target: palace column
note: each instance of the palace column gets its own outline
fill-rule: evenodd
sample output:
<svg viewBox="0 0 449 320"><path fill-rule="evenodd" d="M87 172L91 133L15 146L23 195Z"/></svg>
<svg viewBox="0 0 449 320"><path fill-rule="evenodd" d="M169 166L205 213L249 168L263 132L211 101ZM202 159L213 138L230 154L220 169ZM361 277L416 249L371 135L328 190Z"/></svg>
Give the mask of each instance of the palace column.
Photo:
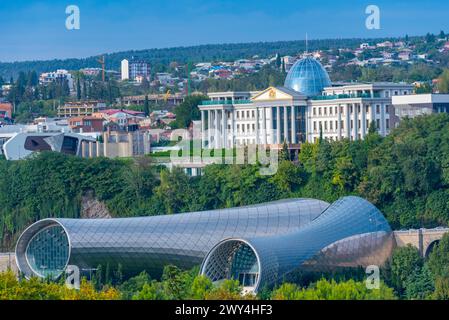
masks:
<svg viewBox="0 0 449 320"><path fill-rule="evenodd" d="M217 149L218 149L219 138L218 121L218 110L214 110L214 148Z"/></svg>
<svg viewBox="0 0 449 320"><path fill-rule="evenodd" d="M349 104L346 104L345 107L345 134L346 138L350 139L351 130L350 123L350 108Z"/></svg>
<svg viewBox="0 0 449 320"><path fill-rule="evenodd" d="M342 128L341 124L342 120L342 115L341 111L342 109L341 105L339 105L337 106L338 118L337 128L338 132L338 140L341 140L342 138Z"/></svg>
<svg viewBox="0 0 449 320"><path fill-rule="evenodd" d="M291 142L292 144L296 144L296 114L295 110L296 108L295 106L291 106Z"/></svg>
<svg viewBox="0 0 449 320"><path fill-rule="evenodd" d="M284 117L283 122L284 128L284 141L281 142L283 143L285 141L287 143L289 143L288 130L288 110L287 106L285 106L283 107L284 113L283 111Z"/></svg>
<svg viewBox="0 0 449 320"><path fill-rule="evenodd" d="M222 116L222 147L225 148L227 147L227 113L225 109L224 108L221 112Z"/></svg>
<svg viewBox="0 0 449 320"><path fill-rule="evenodd" d="M256 107L255 118L255 144L258 145L259 143L259 109L260 108Z"/></svg>
<svg viewBox="0 0 449 320"><path fill-rule="evenodd" d="M374 127L376 130L376 131L378 130L376 120L376 113L375 109L376 107L375 105L371 103L370 106L370 113L371 111L370 119L371 117L370 122L370 126L372 122L373 123Z"/></svg>
<svg viewBox="0 0 449 320"><path fill-rule="evenodd" d="M380 129L381 135L384 136L386 135L386 131L385 118L386 120L385 113L385 105L383 102L381 105L380 114L381 112Z"/></svg>
<svg viewBox="0 0 449 320"><path fill-rule="evenodd" d="M212 125L211 110L207 110L207 123L208 121L207 130L208 131L207 134L208 148L211 148L211 142L212 136L211 138L212 131L211 129Z"/></svg>
<svg viewBox="0 0 449 320"><path fill-rule="evenodd" d="M353 104L353 119L354 135L354 140L358 140L358 130L359 132L358 123L358 110L359 104Z"/></svg>
<svg viewBox="0 0 449 320"><path fill-rule="evenodd" d="M205 148L206 144L206 127L205 123L206 119L205 118L205 111L203 110L201 110L201 134L202 144L202 148Z"/></svg>
<svg viewBox="0 0 449 320"><path fill-rule="evenodd" d="M363 140L367 132L366 123L366 107L363 103L361 106L361 136Z"/></svg>
<svg viewBox="0 0 449 320"><path fill-rule="evenodd" d="M261 109L262 113L262 122L263 138L263 142L266 146L267 142L267 132L266 115L266 110L263 106Z"/></svg>
<svg viewBox="0 0 449 320"><path fill-rule="evenodd" d="M276 129L276 143L279 144L280 144L281 136L280 128L281 124L280 117L280 107L276 107L277 116L276 123L277 128Z"/></svg>
<svg viewBox="0 0 449 320"><path fill-rule="evenodd" d="M233 148L235 145L235 115L235 110L234 108L231 112L231 144L230 148Z"/></svg>

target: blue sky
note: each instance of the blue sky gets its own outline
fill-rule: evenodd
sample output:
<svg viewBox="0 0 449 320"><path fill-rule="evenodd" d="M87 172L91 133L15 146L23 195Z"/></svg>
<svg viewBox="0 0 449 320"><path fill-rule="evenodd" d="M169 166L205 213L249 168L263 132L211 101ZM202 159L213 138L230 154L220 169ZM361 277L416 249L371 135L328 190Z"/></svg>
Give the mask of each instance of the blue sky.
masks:
<svg viewBox="0 0 449 320"><path fill-rule="evenodd" d="M83 57L104 53L135 49L142 49L217 43L292 40L304 39L307 31L310 39L325 38L371 37L408 35L418 35L430 32L436 33L442 30L449 32L449 0L373 0L369 1L359 0L314 0L280 0L276 1L256 0L128 0L124 1L114 0L104 1L72 0L68 1L56 0L33 1L29 0L0 0L0 61L33 60L60 58ZM65 27L65 7L71 4L79 5L81 13L81 29L69 31ZM365 28L365 8L371 4L379 6L381 13L381 30L369 30Z"/></svg>

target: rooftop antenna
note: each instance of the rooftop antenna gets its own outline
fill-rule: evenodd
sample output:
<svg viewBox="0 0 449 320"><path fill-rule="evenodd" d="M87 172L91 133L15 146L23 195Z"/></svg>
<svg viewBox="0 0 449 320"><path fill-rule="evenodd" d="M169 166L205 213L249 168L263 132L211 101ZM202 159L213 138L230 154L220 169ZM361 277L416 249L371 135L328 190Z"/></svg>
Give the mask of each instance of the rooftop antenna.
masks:
<svg viewBox="0 0 449 320"><path fill-rule="evenodd" d="M305 43L306 49L305 52L307 56L308 53L308 33L306 31Z"/></svg>

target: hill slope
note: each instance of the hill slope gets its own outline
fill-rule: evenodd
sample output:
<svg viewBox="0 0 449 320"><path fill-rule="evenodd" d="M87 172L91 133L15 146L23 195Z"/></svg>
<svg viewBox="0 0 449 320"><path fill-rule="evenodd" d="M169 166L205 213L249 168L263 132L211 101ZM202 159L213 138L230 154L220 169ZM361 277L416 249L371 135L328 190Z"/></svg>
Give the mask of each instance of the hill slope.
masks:
<svg viewBox="0 0 449 320"><path fill-rule="evenodd" d="M197 46L142 50L136 51L132 50L128 51L106 54L106 68L115 70L119 70L121 59L134 57L138 59L146 60L152 64L154 72L164 71L171 61L175 61L179 63L210 61L231 61L243 58L249 58L257 55L261 57L267 57L272 56L278 53L282 55L294 55L299 53L305 51L305 41L295 41L262 42L252 43L224 44L201 45ZM0 74L3 78L8 79L12 76L17 77L18 73L22 71L29 71L34 70L39 73L60 69L77 70L88 67L99 67L96 56L80 59L70 59L58 60L13 62L9 63L4 62L0 62ZM323 49L354 48L362 42L369 42L374 43L386 40L380 38L378 39L335 39L313 40L309 41L309 50Z"/></svg>

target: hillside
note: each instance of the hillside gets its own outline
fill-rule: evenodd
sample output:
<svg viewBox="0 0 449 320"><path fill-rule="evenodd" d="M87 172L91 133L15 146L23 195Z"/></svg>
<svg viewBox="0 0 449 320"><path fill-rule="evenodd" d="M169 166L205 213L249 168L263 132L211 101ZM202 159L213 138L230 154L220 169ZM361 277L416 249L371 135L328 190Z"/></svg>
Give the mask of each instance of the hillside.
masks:
<svg viewBox="0 0 449 320"><path fill-rule="evenodd" d="M164 71L171 61L175 61L179 63L210 61L229 61L252 57L256 55L263 57L273 56L278 53L282 55L294 55L299 53L305 51L305 43L302 39L297 41L260 42L254 43L224 44L215 44L184 47L140 50L136 51L132 50L128 51L106 54L106 69L119 70L120 66L120 61L125 58L129 58L133 57L149 61L152 65L155 72ZM58 69L77 70L88 67L98 67L97 56L93 56L82 59L72 59L58 60L14 62L10 63L0 62L0 76L8 80L12 75L15 79L21 71L27 72L33 70L39 73ZM343 48L354 48L363 42L368 42L375 43L385 41L387 38L369 39L357 39L335 39L309 40L309 50L315 50L319 49L323 50ZM388 40L396 40L389 38Z"/></svg>

